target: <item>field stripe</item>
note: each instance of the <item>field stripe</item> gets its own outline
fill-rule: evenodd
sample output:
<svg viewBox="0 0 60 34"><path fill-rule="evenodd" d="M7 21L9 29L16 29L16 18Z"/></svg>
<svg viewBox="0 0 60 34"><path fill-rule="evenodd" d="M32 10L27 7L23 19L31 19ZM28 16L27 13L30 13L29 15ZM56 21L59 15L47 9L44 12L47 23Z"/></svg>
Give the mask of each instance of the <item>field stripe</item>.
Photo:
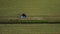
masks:
<svg viewBox="0 0 60 34"><path fill-rule="evenodd" d="M3 34L60 34L60 24L0 24L0 33Z"/></svg>

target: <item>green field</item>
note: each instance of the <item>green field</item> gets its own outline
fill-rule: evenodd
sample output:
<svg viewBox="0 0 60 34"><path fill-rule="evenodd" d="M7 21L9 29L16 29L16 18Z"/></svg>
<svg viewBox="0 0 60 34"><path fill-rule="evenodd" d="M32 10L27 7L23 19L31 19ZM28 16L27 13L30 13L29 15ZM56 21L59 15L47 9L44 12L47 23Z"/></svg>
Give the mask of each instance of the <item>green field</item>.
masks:
<svg viewBox="0 0 60 34"><path fill-rule="evenodd" d="M60 0L0 0L0 21L2 17L3 18L19 18L18 15L19 17L22 13L26 13L28 15L26 16L32 17L30 16L37 17L43 17L43 19L53 21L60 21Z"/></svg>
<svg viewBox="0 0 60 34"><path fill-rule="evenodd" d="M47 21L58 22L60 22L60 0L0 0L0 22L6 22L10 21L8 22L13 21L11 22L16 21L14 22L18 21L17 22L21 20L36 20L34 21L38 20L42 20L45 21L43 20ZM0 24L0 34L60 34L60 24ZM28 17L25 19L20 19L19 17L22 13L26 13Z"/></svg>
<svg viewBox="0 0 60 34"><path fill-rule="evenodd" d="M0 24L0 34L60 34L60 24Z"/></svg>
<svg viewBox="0 0 60 34"><path fill-rule="evenodd" d="M52 16L50 15L54 16L52 15L57 16L59 16L60 14L60 1L59 3L60 0L0 0L0 16L16 16L24 12L28 14L26 15L32 16L30 15L35 16L45 15L43 16L47 15L45 16Z"/></svg>

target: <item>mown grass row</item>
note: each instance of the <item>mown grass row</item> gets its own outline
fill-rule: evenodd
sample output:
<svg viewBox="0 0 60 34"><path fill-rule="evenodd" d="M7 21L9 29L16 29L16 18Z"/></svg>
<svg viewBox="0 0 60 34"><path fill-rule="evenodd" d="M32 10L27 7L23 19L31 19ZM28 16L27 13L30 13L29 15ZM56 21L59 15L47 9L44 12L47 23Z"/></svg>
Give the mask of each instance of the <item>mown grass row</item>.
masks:
<svg viewBox="0 0 60 34"><path fill-rule="evenodd" d="M13 17L15 18L10 17L10 19L8 16L8 19L6 15L6 18L4 17L5 18L1 17L0 20L0 24L56 24L60 23L60 17L31 17L23 18L24 19L20 18Z"/></svg>
<svg viewBox="0 0 60 34"><path fill-rule="evenodd" d="M17 19L13 20L15 19L11 19L9 20L4 20L0 21L0 24L56 24L60 23L60 22L50 22L47 20L19 20Z"/></svg>

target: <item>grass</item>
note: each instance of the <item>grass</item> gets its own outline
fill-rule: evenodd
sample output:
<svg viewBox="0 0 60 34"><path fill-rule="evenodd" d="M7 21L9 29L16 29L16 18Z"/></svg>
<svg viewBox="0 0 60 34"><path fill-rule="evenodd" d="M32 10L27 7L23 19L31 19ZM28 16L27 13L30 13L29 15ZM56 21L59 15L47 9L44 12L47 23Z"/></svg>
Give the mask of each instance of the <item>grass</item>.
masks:
<svg viewBox="0 0 60 34"><path fill-rule="evenodd" d="M60 0L28 0L30 1L26 0L0 0L0 16L17 16L24 12L25 13L29 16L42 16L40 15L45 16L59 16L60 14L60 4L59 6L60 2L59 3Z"/></svg>
<svg viewBox="0 0 60 34"><path fill-rule="evenodd" d="M56 21L44 20L27 20L15 19L7 19L9 20L5 19L6 20L2 19L0 22L0 24L60 24L60 21Z"/></svg>
<svg viewBox="0 0 60 34"><path fill-rule="evenodd" d="M0 24L0 34L60 34L60 24Z"/></svg>
<svg viewBox="0 0 60 34"><path fill-rule="evenodd" d="M8 22L6 21L14 22L19 21L19 19L17 20L14 18L20 18L16 16L20 16L23 12L27 14L27 16L31 16L30 17L32 16L37 17L41 17L45 19L40 21L42 21L46 20L47 21L55 21L59 22L60 20L60 0L0 0L0 23L1 21L4 22ZM0 24L0 34L60 34L60 24ZM12 20L9 19L10 17L11 19ZM35 22L32 20L31 20L31 21ZM47 19L47 17L48 17L48 18ZM56 18L57 17L59 18ZM39 20L38 19L38 21L39 21ZM30 22L30 21L29 20L29 22Z"/></svg>
<svg viewBox="0 0 60 34"><path fill-rule="evenodd" d="M58 17L29 17L22 19L18 17L17 19L16 17L14 18L8 17L4 18L6 17L1 17L0 22L0 24L60 24L60 21ZM52 18L52 19L51 20L51 18ZM56 20L55 21L55 19L56 19Z"/></svg>
<svg viewBox="0 0 60 34"><path fill-rule="evenodd" d="M45 18L45 15L46 17L54 17L54 18L46 18L46 20L50 20L50 21L60 21L60 2L59 2L60 0L0 0L0 17L2 17L2 18L0 18L0 22L1 20L4 17L4 18L8 18L9 17L9 18L20 18L16 16L20 16L22 13L26 13L27 14L27 16L31 17L31 16L34 16L34 17L44 17ZM57 16L58 18L56 18ZM6 17L7 16L7 17ZM56 18L56 19L55 18Z"/></svg>

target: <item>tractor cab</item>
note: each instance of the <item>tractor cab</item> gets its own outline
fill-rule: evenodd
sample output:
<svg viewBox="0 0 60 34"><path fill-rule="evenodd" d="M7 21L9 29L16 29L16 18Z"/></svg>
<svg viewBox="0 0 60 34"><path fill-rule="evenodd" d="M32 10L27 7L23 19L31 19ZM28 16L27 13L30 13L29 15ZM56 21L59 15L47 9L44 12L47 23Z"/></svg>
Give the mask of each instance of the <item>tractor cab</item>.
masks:
<svg viewBox="0 0 60 34"><path fill-rule="evenodd" d="M21 18L26 18L26 14L23 13L20 17Z"/></svg>

